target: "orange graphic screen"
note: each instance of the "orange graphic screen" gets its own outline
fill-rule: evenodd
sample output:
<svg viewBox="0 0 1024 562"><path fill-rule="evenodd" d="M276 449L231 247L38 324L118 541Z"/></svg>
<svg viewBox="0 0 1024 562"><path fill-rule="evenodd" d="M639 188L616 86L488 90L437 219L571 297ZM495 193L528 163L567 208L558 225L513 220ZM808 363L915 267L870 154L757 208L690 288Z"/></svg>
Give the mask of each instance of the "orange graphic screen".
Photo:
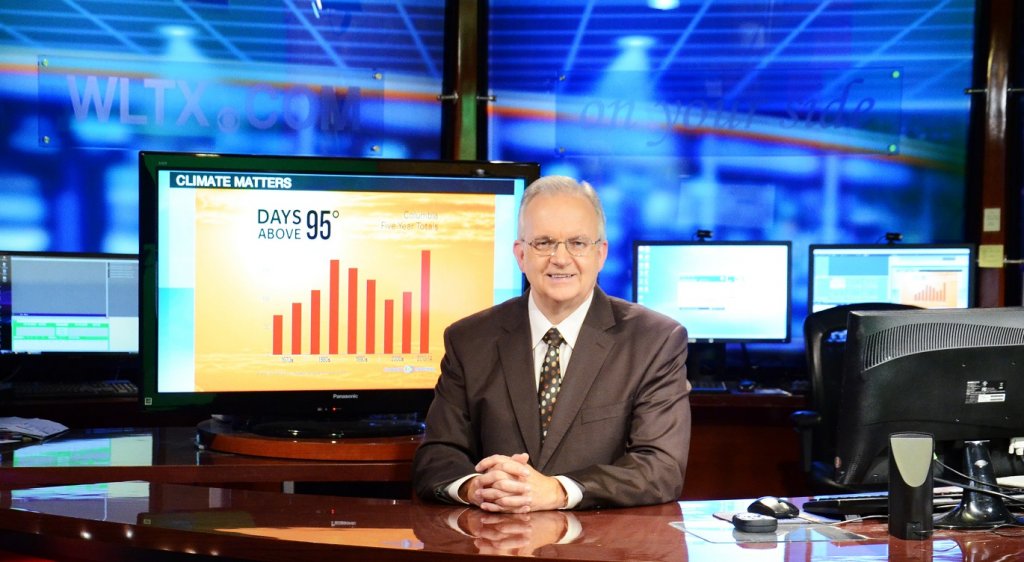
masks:
<svg viewBox="0 0 1024 562"><path fill-rule="evenodd" d="M194 189L194 389L198 391L431 388L437 380L444 328L457 319L494 304L495 224L495 194L381 193L333 191L248 191L240 198L238 190Z"/></svg>

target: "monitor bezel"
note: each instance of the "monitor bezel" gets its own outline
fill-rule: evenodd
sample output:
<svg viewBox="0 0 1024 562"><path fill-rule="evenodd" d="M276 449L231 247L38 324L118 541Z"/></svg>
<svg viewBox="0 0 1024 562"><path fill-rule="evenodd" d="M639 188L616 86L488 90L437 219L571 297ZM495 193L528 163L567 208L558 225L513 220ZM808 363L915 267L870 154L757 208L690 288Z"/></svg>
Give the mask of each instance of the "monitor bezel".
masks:
<svg viewBox="0 0 1024 562"><path fill-rule="evenodd" d="M812 313L814 304L815 250L874 250L895 249L899 250L930 249L938 250L951 249L968 249L968 261L971 265L968 271L968 303L966 308L974 307L976 302L977 268L977 244L962 242L937 243L897 243L893 244L883 243L860 243L828 244L824 243L810 244L807 252L808 264L807 290L806 301L808 314Z"/></svg>
<svg viewBox="0 0 1024 562"><path fill-rule="evenodd" d="M786 277L785 336L781 338L709 338L690 335L689 342L694 344L759 343L771 344L790 343L792 339L792 318L793 254L792 241L784 240L758 240L736 241L706 240L656 240L645 239L632 241L632 275L631 282L632 288L631 299L633 303L638 301L639 278L638 271L639 248L643 246L705 246L709 247L758 246L785 247L787 257L786 270Z"/></svg>
<svg viewBox="0 0 1024 562"><path fill-rule="evenodd" d="M143 411L183 411L232 416L287 416L329 418L356 418L374 415L423 415L433 396L433 389L361 390L353 392L348 389L302 391L176 392L157 392L157 325L155 319L157 287L157 178L159 169L219 171L252 171L257 165L260 172L289 173L329 173L474 177L521 177L527 186L540 176L540 165L532 162L434 160L246 154L223 154L187 152L139 151L140 220L140 345L142 369L140 387L140 400Z"/></svg>

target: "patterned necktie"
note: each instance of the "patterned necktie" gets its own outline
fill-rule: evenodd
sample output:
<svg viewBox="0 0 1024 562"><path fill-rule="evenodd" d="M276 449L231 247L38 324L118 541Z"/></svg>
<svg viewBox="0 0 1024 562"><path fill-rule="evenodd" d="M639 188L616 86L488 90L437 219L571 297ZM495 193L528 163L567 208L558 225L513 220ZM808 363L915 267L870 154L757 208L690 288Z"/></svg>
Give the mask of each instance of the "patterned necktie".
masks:
<svg viewBox="0 0 1024 562"><path fill-rule="evenodd" d="M559 357L559 349L564 340L556 328L552 327L544 336L543 341L549 345L542 365L539 383L538 394L541 431L541 441L546 437L548 428L552 418L553 411L562 379Z"/></svg>

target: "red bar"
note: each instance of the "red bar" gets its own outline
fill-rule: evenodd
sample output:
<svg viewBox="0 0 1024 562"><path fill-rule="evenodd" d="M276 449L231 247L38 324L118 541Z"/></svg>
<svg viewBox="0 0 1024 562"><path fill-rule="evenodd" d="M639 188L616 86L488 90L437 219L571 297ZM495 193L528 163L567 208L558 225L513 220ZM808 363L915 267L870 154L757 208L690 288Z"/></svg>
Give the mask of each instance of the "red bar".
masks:
<svg viewBox="0 0 1024 562"><path fill-rule="evenodd" d="M330 260L329 303L329 354L334 355L338 354L339 330L339 260Z"/></svg>
<svg viewBox="0 0 1024 562"><path fill-rule="evenodd" d="M273 315L273 329L272 352L275 355L283 355L283 315Z"/></svg>
<svg viewBox="0 0 1024 562"><path fill-rule="evenodd" d="M348 268L348 320L347 327L348 333L347 344L347 350L348 354L355 354L357 341L357 311L358 289L357 285L358 281L358 268Z"/></svg>
<svg viewBox="0 0 1024 562"><path fill-rule="evenodd" d="M366 282L366 347L365 354L371 354L375 353L375 295L376 281L371 279Z"/></svg>
<svg viewBox="0 0 1024 562"><path fill-rule="evenodd" d="M430 250L425 250L421 252L421 285L420 290L421 294L420 311L420 353L426 354L429 350L429 317L430 295Z"/></svg>
<svg viewBox="0 0 1024 562"><path fill-rule="evenodd" d="M292 336L291 351L292 355L297 355L301 354L301 318L302 314L301 309L301 303L292 303Z"/></svg>
<svg viewBox="0 0 1024 562"><path fill-rule="evenodd" d="M310 324L310 353L316 356L320 354L320 290L311 290L311 298L310 313L311 317Z"/></svg>
<svg viewBox="0 0 1024 562"><path fill-rule="evenodd" d="M394 309L394 299L384 299L384 316L383 320L384 324L384 328L383 332L384 336L384 346L383 353L388 354L393 354Z"/></svg>
<svg viewBox="0 0 1024 562"><path fill-rule="evenodd" d="M403 298L402 311L402 336L401 345L403 354L407 354L411 353L412 303L412 293L408 291L402 293Z"/></svg>

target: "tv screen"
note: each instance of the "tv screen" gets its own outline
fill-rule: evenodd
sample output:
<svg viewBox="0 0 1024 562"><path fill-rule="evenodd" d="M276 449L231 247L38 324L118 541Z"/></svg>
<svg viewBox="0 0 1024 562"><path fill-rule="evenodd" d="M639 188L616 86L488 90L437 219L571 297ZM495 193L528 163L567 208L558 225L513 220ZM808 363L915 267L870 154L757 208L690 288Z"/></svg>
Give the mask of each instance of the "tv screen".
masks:
<svg viewBox="0 0 1024 562"><path fill-rule="evenodd" d="M120 254L0 251L0 368L4 373L3 382L76 381L137 377L139 357L139 270L138 255Z"/></svg>
<svg viewBox="0 0 1024 562"><path fill-rule="evenodd" d="M674 318L687 328L690 341L699 343L756 342L788 342L790 338L790 305L791 245L790 241L746 242L675 241L641 241L633 244L633 297L634 301Z"/></svg>
<svg viewBox="0 0 1024 562"><path fill-rule="evenodd" d="M975 245L969 244L828 245L813 244L809 248L809 311L814 312L845 304L879 302L914 305L923 308L967 308L973 304L975 261Z"/></svg>
<svg viewBox="0 0 1024 562"><path fill-rule="evenodd" d="M341 419L379 414L421 414L429 404L443 351L443 331L452 321L522 293L524 280L511 255L517 232L517 208L525 187L540 174L538 165L523 163L230 155L144 152L140 154L140 245L143 261L142 403L147 409L201 408L212 414L304 416Z"/></svg>

